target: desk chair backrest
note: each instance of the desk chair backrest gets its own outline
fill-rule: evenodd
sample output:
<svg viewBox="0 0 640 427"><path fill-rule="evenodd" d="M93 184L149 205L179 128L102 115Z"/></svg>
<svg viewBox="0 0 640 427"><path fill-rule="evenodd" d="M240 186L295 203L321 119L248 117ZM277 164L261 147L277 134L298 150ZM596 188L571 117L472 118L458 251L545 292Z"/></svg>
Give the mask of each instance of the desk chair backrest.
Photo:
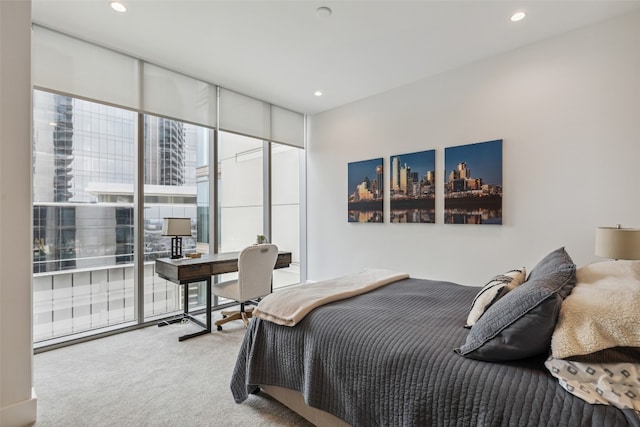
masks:
<svg viewBox="0 0 640 427"><path fill-rule="evenodd" d="M276 263L278 254L278 247L273 244L259 244L246 247L241 252L238 259L238 273L239 301L243 302L268 295L272 289L272 273Z"/></svg>

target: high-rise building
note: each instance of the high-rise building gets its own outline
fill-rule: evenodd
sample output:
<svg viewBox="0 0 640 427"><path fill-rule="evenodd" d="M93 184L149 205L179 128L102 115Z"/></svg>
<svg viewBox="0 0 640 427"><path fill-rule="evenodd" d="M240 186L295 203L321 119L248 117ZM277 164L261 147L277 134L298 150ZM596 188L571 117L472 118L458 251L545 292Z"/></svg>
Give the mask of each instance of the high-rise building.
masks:
<svg viewBox="0 0 640 427"><path fill-rule="evenodd" d="M183 123L163 118L152 116L145 116L144 124L145 137L144 141L145 161L145 184L177 186L185 184L185 131Z"/></svg>
<svg viewBox="0 0 640 427"><path fill-rule="evenodd" d="M435 172L433 171L427 171L427 172L424 179L425 179L425 184L428 185L433 185L435 180Z"/></svg>
<svg viewBox="0 0 640 427"><path fill-rule="evenodd" d="M72 165L74 159L73 152L73 106L70 98L58 95L53 95L55 106L55 126L53 131L54 163L53 192L55 202L68 202L73 196L71 189L71 182L73 178Z"/></svg>
<svg viewBox="0 0 640 427"><path fill-rule="evenodd" d="M376 166L376 188L374 192L376 196L376 198L382 198L383 190L383 165L381 164Z"/></svg>
<svg viewBox="0 0 640 427"><path fill-rule="evenodd" d="M391 172L391 188L393 193L396 193L400 191L400 157L395 155L392 159Z"/></svg>
<svg viewBox="0 0 640 427"><path fill-rule="evenodd" d="M462 163L458 163L457 168L458 174L458 178L466 179L471 177L471 170L467 168L467 166L466 162L460 162Z"/></svg>
<svg viewBox="0 0 640 427"><path fill-rule="evenodd" d="M400 170L400 183L399 188L400 192L401 192L406 195L407 193L408 179L410 179L411 170L410 166L408 166L405 162L405 164Z"/></svg>
<svg viewBox="0 0 640 427"><path fill-rule="evenodd" d="M75 98L34 90L33 182L34 200L34 272L40 272L104 266L133 262L134 234L133 196L136 172L135 165L137 113ZM173 216L172 206L179 208L178 216L196 216L195 172L196 156L196 141L189 143L184 123L172 120L144 115L144 181L150 192L145 199L150 205L160 204L166 207L153 210L159 218L148 217L149 208L145 210L145 223L153 233L162 216ZM162 255L165 239L158 237L152 246L155 252Z"/></svg>

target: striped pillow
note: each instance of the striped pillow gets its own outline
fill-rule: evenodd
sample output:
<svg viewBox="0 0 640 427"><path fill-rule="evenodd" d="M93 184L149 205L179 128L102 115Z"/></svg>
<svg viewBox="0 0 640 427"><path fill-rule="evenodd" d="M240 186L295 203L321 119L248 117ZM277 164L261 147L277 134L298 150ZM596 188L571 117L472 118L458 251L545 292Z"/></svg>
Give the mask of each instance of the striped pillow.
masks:
<svg viewBox="0 0 640 427"><path fill-rule="evenodd" d="M521 284L525 281L526 275L525 267L511 270L503 274L493 277L480 291L473 300L470 312L467 318L465 328L471 328L486 311L489 307L508 292Z"/></svg>

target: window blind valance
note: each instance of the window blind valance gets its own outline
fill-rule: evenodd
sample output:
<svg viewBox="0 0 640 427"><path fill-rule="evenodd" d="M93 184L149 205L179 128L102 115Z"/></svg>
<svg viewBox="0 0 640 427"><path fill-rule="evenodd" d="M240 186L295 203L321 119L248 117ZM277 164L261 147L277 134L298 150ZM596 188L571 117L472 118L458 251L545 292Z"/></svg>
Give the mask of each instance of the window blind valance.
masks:
<svg viewBox="0 0 640 427"><path fill-rule="evenodd" d="M220 129L285 144L304 148L304 115L276 106L255 99L220 87L220 119Z"/></svg>
<svg viewBox="0 0 640 427"><path fill-rule="evenodd" d="M217 120L216 86L165 69L148 63L143 63L143 82L142 111L162 115L216 128Z"/></svg>
<svg viewBox="0 0 640 427"><path fill-rule="evenodd" d="M140 82L139 61L134 58L85 42L39 26L33 26L32 49L32 77L34 86L45 88L71 95L75 95L138 110L140 109Z"/></svg>
<svg viewBox="0 0 640 427"><path fill-rule="evenodd" d="M234 132L267 140L270 139L270 104L220 87L219 95L220 99L219 105L220 111L220 129L226 131Z"/></svg>
<svg viewBox="0 0 640 427"><path fill-rule="evenodd" d="M32 73L34 86L152 114L159 115L209 127L218 127L222 130L304 148L304 115L222 88L218 91L218 86L157 66L136 58L33 24L32 55Z"/></svg>
<svg viewBox="0 0 640 427"><path fill-rule="evenodd" d="M275 142L279 142L303 148L304 146L305 122L302 114L271 105L271 121L272 125L271 134L271 140Z"/></svg>

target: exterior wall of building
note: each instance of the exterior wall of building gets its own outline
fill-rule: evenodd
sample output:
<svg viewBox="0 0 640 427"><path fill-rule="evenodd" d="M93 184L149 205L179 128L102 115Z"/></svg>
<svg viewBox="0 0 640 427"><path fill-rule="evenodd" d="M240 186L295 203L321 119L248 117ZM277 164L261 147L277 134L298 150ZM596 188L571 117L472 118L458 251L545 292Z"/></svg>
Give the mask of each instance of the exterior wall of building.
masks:
<svg viewBox="0 0 640 427"><path fill-rule="evenodd" d="M135 177L135 155L137 113L56 94L35 90L34 95L34 156L34 272L54 271L105 266L133 262L133 184ZM184 123L168 119L145 115L145 182L150 190L163 189L161 194L149 194L149 206L160 205L166 209L146 210L145 220L148 225L146 246L155 256L162 255L169 250L168 241L156 232L163 216L184 215L185 205L195 215L195 167L198 132L186 132ZM186 247L196 245L187 240Z"/></svg>

